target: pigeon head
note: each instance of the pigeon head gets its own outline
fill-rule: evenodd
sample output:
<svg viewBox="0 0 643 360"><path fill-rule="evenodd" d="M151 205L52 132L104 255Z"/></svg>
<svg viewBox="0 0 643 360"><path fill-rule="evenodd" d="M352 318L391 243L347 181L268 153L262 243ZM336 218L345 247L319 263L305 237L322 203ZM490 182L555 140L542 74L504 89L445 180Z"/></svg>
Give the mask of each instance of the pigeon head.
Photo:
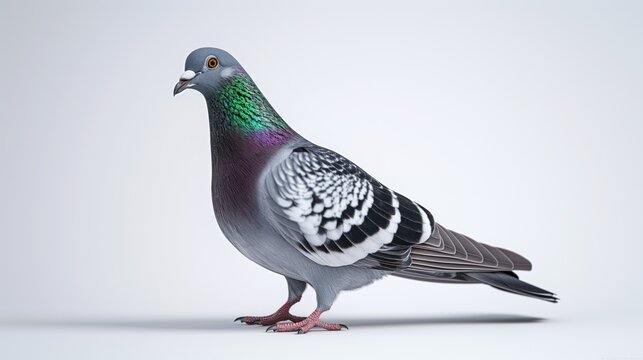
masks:
<svg viewBox="0 0 643 360"><path fill-rule="evenodd" d="M193 51L187 58L185 65L185 71L174 88L174 96L186 89L193 89L199 91L206 97L213 95L219 87L223 80L239 73L246 73L236 59L226 51L215 48L201 48Z"/></svg>
<svg viewBox="0 0 643 360"><path fill-rule="evenodd" d="M213 140L218 146L232 148L229 144L241 138L256 141L261 144L272 143L282 143L298 135L288 126L272 107L250 77L236 59L224 50L213 48L201 48L192 52L187 58L185 64L185 71L174 88L174 96L186 89L193 89L198 91L205 97L210 121L211 133Z"/></svg>

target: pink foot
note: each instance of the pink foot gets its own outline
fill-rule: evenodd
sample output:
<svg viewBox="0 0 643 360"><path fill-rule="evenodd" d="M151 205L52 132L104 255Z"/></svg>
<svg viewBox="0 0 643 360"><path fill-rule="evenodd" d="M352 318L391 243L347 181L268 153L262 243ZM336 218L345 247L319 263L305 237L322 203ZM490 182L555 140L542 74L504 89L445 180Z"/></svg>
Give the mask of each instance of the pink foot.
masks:
<svg viewBox="0 0 643 360"><path fill-rule="evenodd" d="M296 303L300 301L300 298L295 299L287 302L282 306L274 313L270 315L266 316L247 316L239 317L233 321L239 321L248 325L262 325L264 326L276 324L281 321L292 321L293 323L302 321L306 318L297 316L290 314L289 309Z"/></svg>
<svg viewBox="0 0 643 360"><path fill-rule="evenodd" d="M316 310L310 315L301 321L289 323L280 323L271 326L266 329L266 332L270 331L277 332L292 332L297 331L299 335L306 333L312 328L316 327L332 331L338 331L343 328L348 329L346 325L341 324L327 323L320 320L321 311Z"/></svg>

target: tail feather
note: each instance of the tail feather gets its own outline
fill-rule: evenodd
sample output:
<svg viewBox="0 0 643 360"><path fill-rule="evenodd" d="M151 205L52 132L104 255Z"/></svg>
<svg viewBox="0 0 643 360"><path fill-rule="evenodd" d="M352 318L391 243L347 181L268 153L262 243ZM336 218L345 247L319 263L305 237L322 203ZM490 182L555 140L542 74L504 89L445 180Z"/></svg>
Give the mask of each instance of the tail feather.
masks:
<svg viewBox="0 0 643 360"><path fill-rule="evenodd" d="M516 274L512 272L467 272L460 275L473 279L478 282L489 285L497 289L546 301L556 303L559 299L552 293L546 290L542 289L520 280Z"/></svg>

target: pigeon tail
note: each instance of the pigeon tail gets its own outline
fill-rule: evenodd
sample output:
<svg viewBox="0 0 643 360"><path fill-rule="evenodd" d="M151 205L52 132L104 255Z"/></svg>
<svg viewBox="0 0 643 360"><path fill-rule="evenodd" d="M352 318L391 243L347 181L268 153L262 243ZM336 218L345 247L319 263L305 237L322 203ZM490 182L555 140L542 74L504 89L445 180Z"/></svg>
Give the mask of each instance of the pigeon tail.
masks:
<svg viewBox="0 0 643 360"><path fill-rule="evenodd" d="M514 272L471 272L459 274L463 277L469 278L477 282L489 285L497 289L520 295L526 296L554 303L558 302L559 299L552 293L546 290L539 288L521 280L518 277Z"/></svg>

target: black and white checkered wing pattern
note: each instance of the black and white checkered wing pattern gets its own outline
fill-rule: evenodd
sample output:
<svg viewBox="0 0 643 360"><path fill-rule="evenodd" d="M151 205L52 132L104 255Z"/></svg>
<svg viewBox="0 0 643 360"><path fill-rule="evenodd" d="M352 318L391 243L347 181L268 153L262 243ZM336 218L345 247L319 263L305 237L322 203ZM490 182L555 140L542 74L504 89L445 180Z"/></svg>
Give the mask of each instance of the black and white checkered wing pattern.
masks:
<svg viewBox="0 0 643 360"><path fill-rule="evenodd" d="M315 146L296 148L286 159L272 170L267 179L267 186L275 227L289 242L310 259L322 265L335 266L355 265L396 271L411 264L410 246L426 241L432 233L433 222L430 213L411 201L385 187L347 159L329 150Z"/></svg>

